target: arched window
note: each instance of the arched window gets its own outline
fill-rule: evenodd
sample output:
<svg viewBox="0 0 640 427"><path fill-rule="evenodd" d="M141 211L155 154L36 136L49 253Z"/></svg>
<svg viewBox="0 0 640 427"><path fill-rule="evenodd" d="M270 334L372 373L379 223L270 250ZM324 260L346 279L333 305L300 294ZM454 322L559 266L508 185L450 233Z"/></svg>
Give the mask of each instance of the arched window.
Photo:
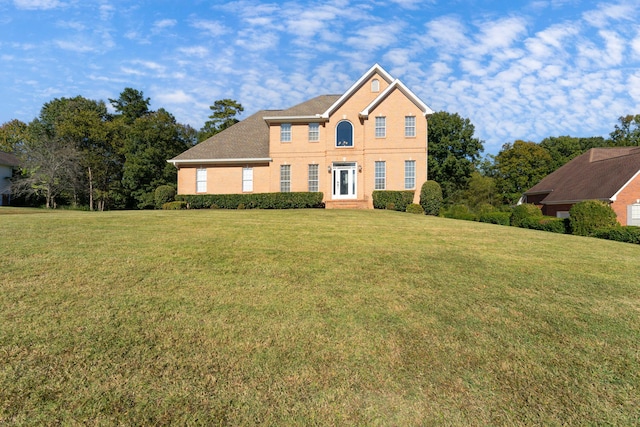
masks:
<svg viewBox="0 0 640 427"><path fill-rule="evenodd" d="M345 120L338 123L336 130L336 147L353 147L353 126L350 122Z"/></svg>
<svg viewBox="0 0 640 427"><path fill-rule="evenodd" d="M374 92L379 92L380 88L379 80L377 79L373 79L371 83L371 91Z"/></svg>

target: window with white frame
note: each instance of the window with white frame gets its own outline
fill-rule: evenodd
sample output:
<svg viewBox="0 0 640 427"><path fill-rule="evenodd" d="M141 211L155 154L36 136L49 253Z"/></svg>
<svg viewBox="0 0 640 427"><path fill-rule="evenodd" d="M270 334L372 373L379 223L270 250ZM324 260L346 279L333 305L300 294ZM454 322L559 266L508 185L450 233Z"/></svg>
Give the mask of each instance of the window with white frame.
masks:
<svg viewBox="0 0 640 427"><path fill-rule="evenodd" d="M207 190L207 169L205 168L198 168L196 171L196 192L199 193L205 193Z"/></svg>
<svg viewBox="0 0 640 427"><path fill-rule="evenodd" d="M375 137L378 138L382 138L386 137L386 117L382 116L383 117L375 117Z"/></svg>
<svg viewBox="0 0 640 427"><path fill-rule="evenodd" d="M319 124L317 123L311 123L309 124L308 133L308 140L311 142L318 142L319 140Z"/></svg>
<svg viewBox="0 0 640 427"><path fill-rule="evenodd" d="M416 175L416 164L415 160L406 160L405 163L405 190L415 189Z"/></svg>
<svg viewBox="0 0 640 427"><path fill-rule="evenodd" d="M380 88L380 84L378 79L373 79L371 83L371 91L374 92L379 92Z"/></svg>
<svg viewBox="0 0 640 427"><path fill-rule="evenodd" d="M280 192L291 192L291 165L280 165Z"/></svg>
<svg viewBox="0 0 640 427"><path fill-rule="evenodd" d="M319 191L319 164L308 164L308 192L315 192Z"/></svg>
<svg viewBox="0 0 640 427"><path fill-rule="evenodd" d="M638 226L640 226L640 203L636 203L628 206L628 214L627 225Z"/></svg>
<svg viewBox="0 0 640 427"><path fill-rule="evenodd" d="M253 190L253 168L249 167L245 167L242 171L242 191L245 192L252 192Z"/></svg>
<svg viewBox="0 0 640 427"><path fill-rule="evenodd" d="M405 116L405 137L415 137L416 135L416 117L414 116Z"/></svg>
<svg viewBox="0 0 640 427"><path fill-rule="evenodd" d="M339 122L336 128L336 147L353 147L353 126L348 120L344 120Z"/></svg>
<svg viewBox="0 0 640 427"><path fill-rule="evenodd" d="M375 176L374 181L374 190L386 190L386 161L376 161L374 167L374 172Z"/></svg>
<svg viewBox="0 0 640 427"><path fill-rule="evenodd" d="M281 142L291 142L291 124L281 124L280 127L280 138Z"/></svg>

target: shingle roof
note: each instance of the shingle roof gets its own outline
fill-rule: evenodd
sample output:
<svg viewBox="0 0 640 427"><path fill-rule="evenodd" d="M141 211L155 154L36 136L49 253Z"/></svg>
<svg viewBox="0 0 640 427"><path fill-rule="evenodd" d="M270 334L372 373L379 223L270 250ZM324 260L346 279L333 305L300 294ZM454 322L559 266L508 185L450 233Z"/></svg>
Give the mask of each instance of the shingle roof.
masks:
<svg viewBox="0 0 640 427"><path fill-rule="evenodd" d="M573 159L546 177L524 194L529 195L549 193L540 203L549 204L595 199L602 200L610 200L640 169L640 147L620 147L618 148L595 148Z"/></svg>
<svg viewBox="0 0 640 427"><path fill-rule="evenodd" d="M8 153L0 151L0 165L14 166L18 166L19 164L19 160L15 155Z"/></svg>
<svg viewBox="0 0 640 427"><path fill-rule="evenodd" d="M262 110L241 121L200 143L170 160L174 164L182 162L220 162L238 160L264 160L269 158L269 126L263 117L313 116L317 114L321 114L338 99L339 95L322 95L285 110Z"/></svg>

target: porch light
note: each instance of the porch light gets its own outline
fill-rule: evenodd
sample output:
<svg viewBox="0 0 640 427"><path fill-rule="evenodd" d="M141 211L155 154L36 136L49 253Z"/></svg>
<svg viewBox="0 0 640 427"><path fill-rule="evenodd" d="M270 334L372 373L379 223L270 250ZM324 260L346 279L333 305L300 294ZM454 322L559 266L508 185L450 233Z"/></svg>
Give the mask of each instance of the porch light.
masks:
<svg viewBox="0 0 640 427"><path fill-rule="evenodd" d="M331 165L330 164L327 168L328 173L331 173L332 169Z"/></svg>
<svg viewBox="0 0 640 427"><path fill-rule="evenodd" d="M362 170L362 165L359 165L358 168L358 170L361 174Z"/></svg>

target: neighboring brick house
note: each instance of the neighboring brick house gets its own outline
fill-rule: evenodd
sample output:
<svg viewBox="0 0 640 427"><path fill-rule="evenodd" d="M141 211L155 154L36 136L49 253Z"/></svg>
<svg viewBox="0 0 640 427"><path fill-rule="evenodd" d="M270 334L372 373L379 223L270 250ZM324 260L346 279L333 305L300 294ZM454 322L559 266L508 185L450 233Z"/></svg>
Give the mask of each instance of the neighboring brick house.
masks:
<svg viewBox="0 0 640 427"><path fill-rule="evenodd" d="M11 183L10 179L12 178L14 168L19 164L17 157L10 153L0 152L0 206L5 206L10 204L12 191L11 190Z"/></svg>
<svg viewBox="0 0 640 427"><path fill-rule="evenodd" d="M541 207L543 214L551 216L566 217L571 206L579 201L590 200L599 200L609 203L617 215L618 222L623 225L633 225L640 226L640 147L617 147L615 148L594 148L570 161L557 170L550 174L524 194L521 202L536 204Z"/></svg>
<svg viewBox="0 0 640 427"><path fill-rule="evenodd" d="M324 193L324 201L327 208L347 207L372 208L372 191L377 190L415 190L414 202L418 202L420 185L427 179L427 118L434 112L398 80L393 78L377 64L370 69L342 95L322 95L285 110L262 110L168 161L178 168L178 194L216 194L320 191Z"/></svg>

